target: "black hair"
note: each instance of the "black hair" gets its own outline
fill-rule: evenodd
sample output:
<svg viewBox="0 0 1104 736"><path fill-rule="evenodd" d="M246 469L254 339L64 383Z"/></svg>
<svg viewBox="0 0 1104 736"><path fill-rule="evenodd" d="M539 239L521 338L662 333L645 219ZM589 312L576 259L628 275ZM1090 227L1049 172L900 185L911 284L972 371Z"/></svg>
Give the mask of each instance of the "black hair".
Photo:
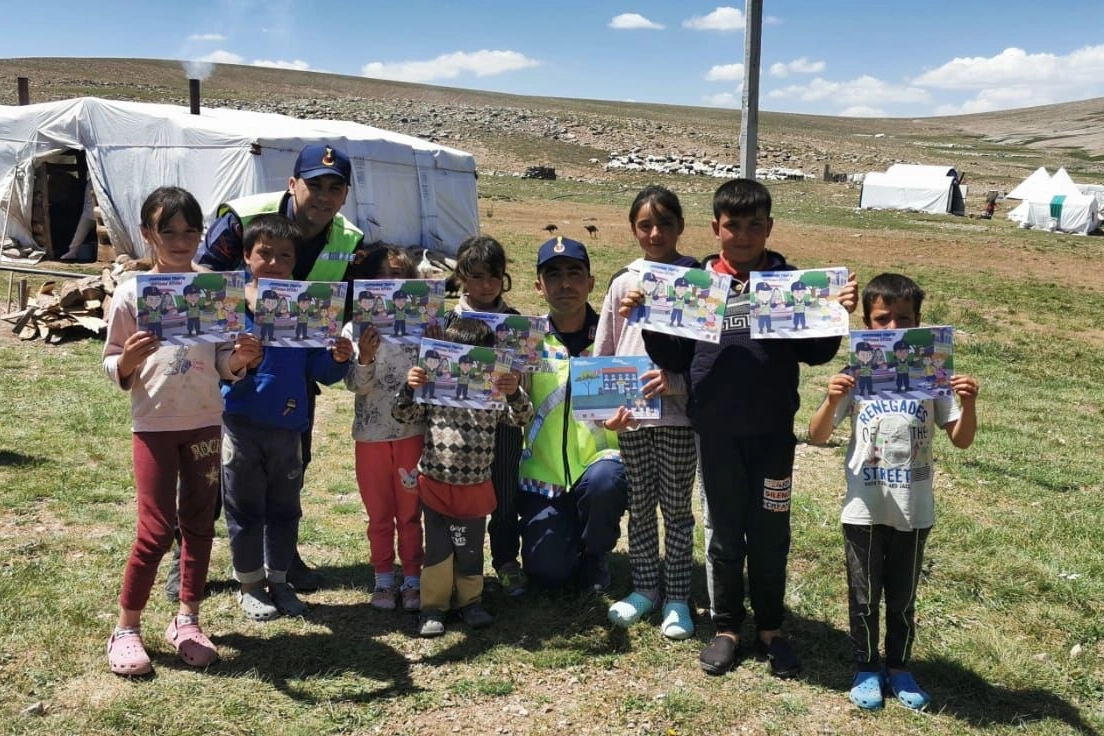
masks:
<svg viewBox="0 0 1104 736"><path fill-rule="evenodd" d="M509 292L512 286L512 280L506 269L507 265L507 256L501 243L491 236L483 235L469 237L461 242L457 251L455 272L462 280L470 274L475 266L481 266L487 269L491 276L503 279L502 293Z"/></svg>
<svg viewBox="0 0 1104 736"><path fill-rule="evenodd" d="M770 193L766 186L757 181L743 178L737 178L728 181L719 186L713 196L713 209L714 219L719 220L723 215L738 216L746 216L761 213L769 217L771 213L772 202Z"/></svg>
<svg viewBox="0 0 1104 736"><path fill-rule="evenodd" d="M248 256L257 240L261 238L272 241L281 240L288 241L297 246L303 237L301 231L296 223L279 214L262 214L251 219L245 229L242 239L244 253Z"/></svg>
<svg viewBox="0 0 1104 736"><path fill-rule="evenodd" d="M147 196L140 209L140 221L142 226L150 231L156 232L178 214L182 215L188 226L199 230L203 229L203 216L201 207L193 195L183 188L172 186L164 186L156 189Z"/></svg>
<svg viewBox="0 0 1104 736"><path fill-rule="evenodd" d="M446 329L444 335L446 341L474 346L491 347L495 346L495 336L490 327L483 321L470 318L457 318Z"/></svg>
<svg viewBox="0 0 1104 736"><path fill-rule="evenodd" d="M880 298L887 306L901 300L906 300L910 302L918 322L925 293L919 285L909 277L894 273L882 273L872 279L864 288L861 297L864 317L864 321L868 321L875 301Z"/></svg>
<svg viewBox="0 0 1104 736"><path fill-rule="evenodd" d="M684 220L682 207L677 195L665 187L657 185L653 185L645 188L638 193L629 209L629 221L631 225L635 225L635 221L639 212L645 204L650 204L654 213L657 208L672 215L680 221Z"/></svg>

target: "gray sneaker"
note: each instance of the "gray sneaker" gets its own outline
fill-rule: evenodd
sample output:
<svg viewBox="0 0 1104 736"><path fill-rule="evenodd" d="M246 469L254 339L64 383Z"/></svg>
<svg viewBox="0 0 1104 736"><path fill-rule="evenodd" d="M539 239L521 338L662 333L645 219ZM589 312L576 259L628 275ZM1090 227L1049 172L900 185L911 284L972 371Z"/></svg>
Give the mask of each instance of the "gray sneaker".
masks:
<svg viewBox="0 0 1104 736"><path fill-rule="evenodd" d="M444 616L442 611L432 609L422 611L419 620L419 636L426 638L432 638L442 636L445 632Z"/></svg>
<svg viewBox="0 0 1104 736"><path fill-rule="evenodd" d="M309 611L308 606L299 599L293 587L287 583L269 582L269 594L273 603L279 612L287 616L296 617L304 616Z"/></svg>
<svg viewBox="0 0 1104 736"><path fill-rule="evenodd" d="M472 629L479 629L486 628L492 625L493 621L492 615L484 608L480 602L474 602L464 607L459 611L463 622Z"/></svg>
<svg viewBox="0 0 1104 736"><path fill-rule="evenodd" d="M259 588L249 592L238 591L237 600L244 613L251 619L257 621L267 621L277 618L280 613L264 588Z"/></svg>

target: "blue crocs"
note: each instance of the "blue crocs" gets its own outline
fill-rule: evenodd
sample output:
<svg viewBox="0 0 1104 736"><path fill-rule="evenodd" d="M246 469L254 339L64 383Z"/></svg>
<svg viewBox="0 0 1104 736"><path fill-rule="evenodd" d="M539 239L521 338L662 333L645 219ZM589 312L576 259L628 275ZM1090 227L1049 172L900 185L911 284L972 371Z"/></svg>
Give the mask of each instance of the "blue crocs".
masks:
<svg viewBox="0 0 1104 736"><path fill-rule="evenodd" d="M920 711L927 707L931 699L929 694L922 690L908 671L902 671L887 677L889 688L900 702L909 708Z"/></svg>
<svg viewBox="0 0 1104 736"><path fill-rule="evenodd" d="M640 593L634 591L627 597L611 605L608 611L608 618L613 624L624 627L628 627L647 616L654 610L656 604L654 600Z"/></svg>
<svg viewBox="0 0 1104 736"><path fill-rule="evenodd" d="M876 710L884 707L884 699L882 691L882 673L869 671L860 671L855 674L849 696L850 701L860 708L866 710Z"/></svg>
<svg viewBox="0 0 1104 736"><path fill-rule="evenodd" d="M681 640L689 638L694 634L695 628L692 618L690 609L686 601L678 600L676 601L668 601L663 608L663 621L661 625L661 634L667 638L674 640Z"/></svg>

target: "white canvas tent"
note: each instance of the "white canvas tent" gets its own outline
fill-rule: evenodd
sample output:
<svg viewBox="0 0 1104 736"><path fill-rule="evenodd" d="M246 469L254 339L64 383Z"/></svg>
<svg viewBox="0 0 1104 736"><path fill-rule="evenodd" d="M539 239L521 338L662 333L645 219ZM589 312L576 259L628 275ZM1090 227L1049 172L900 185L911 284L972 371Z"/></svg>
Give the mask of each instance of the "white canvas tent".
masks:
<svg viewBox="0 0 1104 736"><path fill-rule="evenodd" d="M160 185L180 185L195 194L209 219L219 203L241 196L285 189L299 150L308 143L327 141L346 150L352 161L354 182L342 213L365 231L366 242L380 241L401 246L422 246L454 254L460 241L479 232L475 160L470 154L404 135L346 121L304 120L279 115L203 107L199 116L177 106L79 98L18 107L0 106L0 232L23 244L31 244L35 170L42 163L73 150L84 151L89 176L115 250L133 255L145 254L139 228L140 205L148 193Z"/></svg>
<svg viewBox="0 0 1104 736"><path fill-rule="evenodd" d="M896 209L941 214L950 213L960 215L965 214L965 203L957 172L953 167L901 164L894 164L885 172L871 172L864 177L860 198L860 209Z"/></svg>
<svg viewBox="0 0 1104 736"><path fill-rule="evenodd" d="M1011 199L1022 199L1021 203L1008 213L1008 218L1021 224L1021 226L1070 233L1086 234L1095 230L1100 224L1100 206L1096 196L1084 193L1063 167L1052 176L1046 176L1046 170L1040 167L1006 196Z"/></svg>

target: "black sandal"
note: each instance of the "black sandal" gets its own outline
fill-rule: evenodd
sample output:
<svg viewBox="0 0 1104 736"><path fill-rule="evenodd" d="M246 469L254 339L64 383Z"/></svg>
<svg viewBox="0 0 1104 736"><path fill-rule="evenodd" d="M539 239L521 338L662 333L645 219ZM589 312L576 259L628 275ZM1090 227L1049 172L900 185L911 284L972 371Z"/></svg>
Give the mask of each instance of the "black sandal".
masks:
<svg viewBox="0 0 1104 736"><path fill-rule="evenodd" d="M771 672L775 677L786 679L796 676L800 671L802 666L800 659L787 639L780 635L774 637L769 645L762 642L761 638L756 637L755 644L756 655L769 661Z"/></svg>

